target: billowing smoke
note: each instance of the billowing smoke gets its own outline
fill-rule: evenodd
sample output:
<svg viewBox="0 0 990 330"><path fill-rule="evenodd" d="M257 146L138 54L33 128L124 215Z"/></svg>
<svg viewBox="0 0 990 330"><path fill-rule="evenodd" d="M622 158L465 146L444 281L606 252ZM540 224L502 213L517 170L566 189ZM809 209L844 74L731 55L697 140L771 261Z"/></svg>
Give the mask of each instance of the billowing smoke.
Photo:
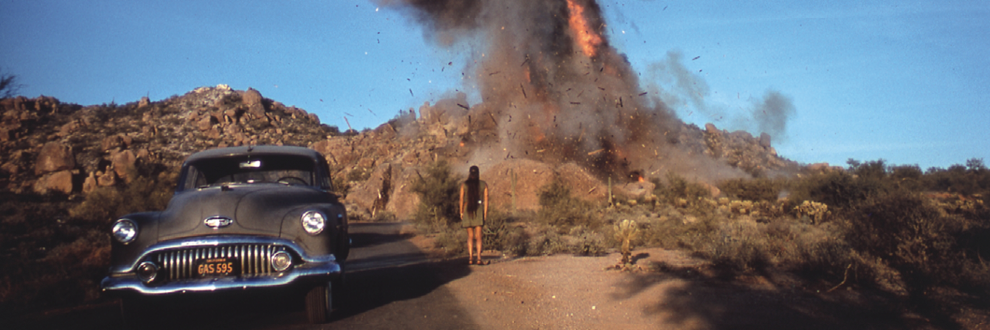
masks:
<svg viewBox="0 0 990 330"><path fill-rule="evenodd" d="M612 47L603 31L605 26L600 7L592 0L556 0L542 1L520 0L481 1L461 0L380 0L379 4L408 12L426 27L426 38L442 48L468 42L483 55L474 57L469 69L482 101L470 107L457 102L439 102L456 104L471 126L463 140L490 159L527 158L550 162L576 162L603 176L621 176L633 171L656 175L661 171L691 168L698 172L733 171L704 157L681 150L676 146L682 125L662 100L662 94L640 89L637 77L627 60ZM771 108L777 103L766 103ZM711 178L710 174L697 174Z"/></svg>
<svg viewBox="0 0 990 330"><path fill-rule="evenodd" d="M793 115L796 111L792 101L789 97L783 95L779 92L771 90L767 92L762 100L755 103L752 112L752 116L756 121L758 130L769 134L773 136L784 137L786 130L786 124L789 116Z"/></svg>

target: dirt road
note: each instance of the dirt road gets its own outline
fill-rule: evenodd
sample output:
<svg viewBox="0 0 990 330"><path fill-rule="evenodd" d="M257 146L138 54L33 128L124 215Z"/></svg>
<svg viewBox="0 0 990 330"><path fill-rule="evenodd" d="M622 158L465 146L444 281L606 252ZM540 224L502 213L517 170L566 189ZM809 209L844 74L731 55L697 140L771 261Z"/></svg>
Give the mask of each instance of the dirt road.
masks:
<svg viewBox="0 0 990 330"><path fill-rule="evenodd" d="M162 312L148 322L148 328L183 329L327 329L597 329L608 328L641 329L885 329L928 328L924 320L865 306L884 303L851 291L840 290L827 295L788 285L786 279L769 281L761 277L732 281L716 280L709 274L699 274L699 261L674 251L651 249L637 251L637 264L659 266L663 271L636 272L604 270L619 259L617 254L601 257L582 257L563 255L505 260L495 256L488 256L494 263L484 266L468 266L466 258L443 260L429 257L422 247L429 243L424 237L413 235L408 225L392 223L359 223L351 225L354 247L348 264L345 306L336 311L330 324L306 325L301 301L277 295L256 296L224 295L216 298L182 299L161 305ZM109 300L72 308L38 313L0 323L1 328L70 329L106 329L120 326L117 301Z"/></svg>

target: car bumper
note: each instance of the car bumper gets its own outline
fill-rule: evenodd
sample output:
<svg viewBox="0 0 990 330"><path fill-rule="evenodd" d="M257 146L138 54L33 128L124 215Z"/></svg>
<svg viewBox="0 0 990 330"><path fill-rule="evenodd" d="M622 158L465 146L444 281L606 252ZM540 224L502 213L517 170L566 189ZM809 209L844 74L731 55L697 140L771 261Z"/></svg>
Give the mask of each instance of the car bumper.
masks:
<svg viewBox="0 0 990 330"><path fill-rule="evenodd" d="M241 290L293 286L317 285L340 277L343 271L341 266L333 255L319 256L307 256L300 247L290 241L255 237L242 237L232 238L224 237L181 241L159 244L148 249L128 271L113 272L101 281L101 291L108 293L137 293L145 295L160 295L180 293L205 292L228 290ZM192 278L165 281L161 283L153 282L149 284L142 281L134 271L138 262L160 252L178 248L190 248L252 243L259 242L277 244L295 251L301 262L282 272L274 272L264 275Z"/></svg>

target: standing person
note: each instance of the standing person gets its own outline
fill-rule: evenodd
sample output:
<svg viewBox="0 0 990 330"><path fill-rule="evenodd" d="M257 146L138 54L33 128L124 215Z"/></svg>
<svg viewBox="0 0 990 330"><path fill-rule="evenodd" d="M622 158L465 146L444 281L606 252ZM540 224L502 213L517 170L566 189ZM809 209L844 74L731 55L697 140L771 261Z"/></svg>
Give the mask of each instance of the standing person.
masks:
<svg viewBox="0 0 990 330"><path fill-rule="evenodd" d="M485 181L480 180L479 168L476 166L471 166L469 170L469 175L467 179L460 187L460 197L459 208L462 227L467 229L468 237L467 247L469 254L469 264L475 264L475 256L477 256L477 263L481 265L482 237L482 228L487 217L488 209L488 189Z"/></svg>

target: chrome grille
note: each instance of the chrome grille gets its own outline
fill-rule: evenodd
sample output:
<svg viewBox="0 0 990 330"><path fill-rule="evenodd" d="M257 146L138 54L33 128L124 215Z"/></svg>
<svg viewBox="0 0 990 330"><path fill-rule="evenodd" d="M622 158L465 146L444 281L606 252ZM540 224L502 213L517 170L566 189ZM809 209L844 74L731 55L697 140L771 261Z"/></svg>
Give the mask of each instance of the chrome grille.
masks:
<svg viewBox="0 0 990 330"><path fill-rule="evenodd" d="M240 265L241 277L261 276L275 273L271 265L271 256L275 251L285 250L284 246L273 244L239 244L235 245L228 245L188 248L164 251L154 254L151 259L156 261L161 267L161 274L168 280L178 280L198 277L195 268L196 261L200 259L219 258L237 258Z"/></svg>

